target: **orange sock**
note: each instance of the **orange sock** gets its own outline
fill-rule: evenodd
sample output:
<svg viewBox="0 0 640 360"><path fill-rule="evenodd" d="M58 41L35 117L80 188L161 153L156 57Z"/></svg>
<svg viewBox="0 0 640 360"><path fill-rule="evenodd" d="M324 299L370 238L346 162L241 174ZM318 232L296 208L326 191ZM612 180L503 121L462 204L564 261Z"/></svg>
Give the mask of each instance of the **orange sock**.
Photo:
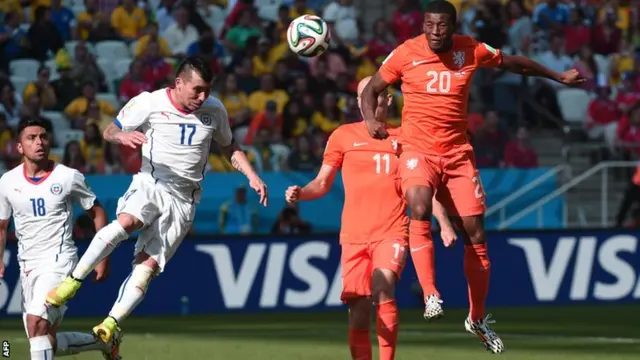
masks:
<svg viewBox="0 0 640 360"><path fill-rule="evenodd" d="M435 294L440 296L435 286L435 256L431 231L431 222L411 219L409 229L409 242L413 263L425 298L429 295Z"/></svg>
<svg viewBox="0 0 640 360"><path fill-rule="evenodd" d="M357 360L372 360L372 352L369 329L349 329L349 345L352 359Z"/></svg>
<svg viewBox="0 0 640 360"><path fill-rule="evenodd" d="M378 342L379 344L379 360L393 360L395 356L398 328L398 309L395 300L389 300L378 304L377 309L376 325Z"/></svg>
<svg viewBox="0 0 640 360"><path fill-rule="evenodd" d="M490 263L487 250L487 243L481 244L465 245L464 262L464 272L467 279L470 307L470 319L475 322L485 317L485 303L488 292L490 273Z"/></svg>

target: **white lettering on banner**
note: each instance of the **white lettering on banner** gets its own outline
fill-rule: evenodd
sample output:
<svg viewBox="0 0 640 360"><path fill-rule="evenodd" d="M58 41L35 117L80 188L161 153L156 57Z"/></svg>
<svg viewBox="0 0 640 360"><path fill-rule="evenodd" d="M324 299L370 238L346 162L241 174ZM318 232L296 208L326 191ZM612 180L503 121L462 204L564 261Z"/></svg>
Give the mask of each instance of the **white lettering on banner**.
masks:
<svg viewBox="0 0 640 360"><path fill-rule="evenodd" d="M314 241L297 245L287 258L288 243L272 243L268 245L263 243L250 244L247 248L237 274L233 262L229 248L224 244L196 245L196 250L211 256L222 295L225 307L229 309L240 309L246 306L252 288L263 282L259 302L260 308L274 308L279 304L282 287L282 281L286 264L294 277L307 285L306 290L284 289L283 305L294 308L302 308L315 306L324 301L326 306L335 306L340 305L341 282L340 269L338 268L330 283L327 275L309 261L314 258L324 260L328 259L330 251L330 246L327 242ZM258 272L269 247L266 262L266 268L262 279L258 277Z"/></svg>
<svg viewBox="0 0 640 360"><path fill-rule="evenodd" d="M22 290L18 279L16 283L12 295L9 288L7 282L0 278L0 310L6 310L7 315L14 315L22 313ZM3 259L5 267L5 274L7 274L11 264L11 250L5 249L4 255Z"/></svg>
<svg viewBox="0 0 640 360"><path fill-rule="evenodd" d="M591 285L595 259L603 270L614 278L614 283L595 280L592 292L593 298L606 301L619 300L629 296L633 292L632 297L640 300L640 279L634 267L625 260L619 257L620 253L626 252L637 256L638 248L638 239L630 235L615 235L603 241L597 250L597 239L591 235L579 238L573 237L559 237L549 263L545 263L543 249L540 239L534 238L509 238L508 243L522 249L524 253L536 297L540 301L552 301L556 300L569 266L570 261L575 253L575 258L569 296L570 300L584 300L588 298Z"/></svg>

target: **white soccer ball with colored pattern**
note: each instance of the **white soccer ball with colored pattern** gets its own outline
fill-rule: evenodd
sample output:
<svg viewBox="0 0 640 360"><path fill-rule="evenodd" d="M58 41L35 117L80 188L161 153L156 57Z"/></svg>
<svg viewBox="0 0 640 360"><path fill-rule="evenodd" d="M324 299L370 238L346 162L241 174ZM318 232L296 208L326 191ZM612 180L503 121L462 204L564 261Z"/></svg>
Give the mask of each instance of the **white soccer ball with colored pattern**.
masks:
<svg viewBox="0 0 640 360"><path fill-rule="evenodd" d="M330 32L327 23L320 17L313 15L302 15L291 22L287 31L287 39L290 50L301 56L308 57L312 57L320 55L328 49L330 40Z"/></svg>

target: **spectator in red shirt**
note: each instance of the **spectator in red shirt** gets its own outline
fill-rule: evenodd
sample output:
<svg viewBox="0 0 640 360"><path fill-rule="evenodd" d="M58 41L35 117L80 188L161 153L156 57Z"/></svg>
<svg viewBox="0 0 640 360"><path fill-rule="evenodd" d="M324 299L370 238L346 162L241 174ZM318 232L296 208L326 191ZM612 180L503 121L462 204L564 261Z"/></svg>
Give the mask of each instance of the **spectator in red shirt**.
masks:
<svg viewBox="0 0 640 360"><path fill-rule="evenodd" d="M618 104L621 111L625 113L633 106L640 101L640 91L638 91L638 87L636 81L636 76L632 73L625 73L622 77L622 88L618 92L615 100Z"/></svg>
<svg viewBox="0 0 640 360"><path fill-rule="evenodd" d="M588 117L585 125L589 138L596 140L603 138L613 151L616 138L616 134L618 126L618 121L622 114L617 103L610 98L610 89L608 85L599 83L596 91L597 97L590 102L588 109Z"/></svg>
<svg viewBox="0 0 640 360"><path fill-rule="evenodd" d="M529 139L529 133L526 127L520 126L517 130L515 139L509 142L506 146L504 156L504 163L505 167L524 169L538 167L538 162L537 155L533 148L530 146Z"/></svg>
<svg viewBox="0 0 640 360"><path fill-rule="evenodd" d="M421 33L423 20L423 15L416 0L397 0L397 10L393 13L392 29L398 44L401 44L409 39L419 35Z"/></svg>
<svg viewBox="0 0 640 360"><path fill-rule="evenodd" d="M497 168L502 164L506 143L508 136L500 127L500 120L498 112L494 110L488 110L485 114L485 121L483 126L478 129L474 137L474 147L476 151L476 159L478 167Z"/></svg>
<svg viewBox="0 0 640 360"><path fill-rule="evenodd" d="M378 19L374 25L374 35L368 44L367 56L376 64L379 66L389 53L391 53L396 45L394 41L390 39L386 21L382 19Z"/></svg>
<svg viewBox="0 0 640 360"><path fill-rule="evenodd" d="M565 42L565 50L568 55L572 56L578 53L583 45L590 44L592 29L584 23L584 20L580 10L575 7L571 9L569 17L569 25L564 26Z"/></svg>
<svg viewBox="0 0 640 360"><path fill-rule="evenodd" d="M282 116L277 111L277 104L273 101L267 101L265 110L256 114L253 118L249 126L249 129L245 137L244 144L249 145L253 144L254 138L261 129L265 128L269 129L271 133L282 133Z"/></svg>
<svg viewBox="0 0 640 360"><path fill-rule="evenodd" d="M635 104L629 111L628 115L623 117L620 121L617 129L617 133L619 141L623 143L627 143L640 144L640 104ZM640 149L634 149L636 153L640 152Z"/></svg>
<svg viewBox="0 0 640 360"><path fill-rule="evenodd" d="M148 44L146 53L144 59L144 82L154 90L159 88L159 85L172 76L173 70L170 64L165 61L161 54L159 44L151 40Z"/></svg>
<svg viewBox="0 0 640 360"><path fill-rule="evenodd" d="M124 104L134 97L145 91L152 91L153 87L144 81L143 67L143 63L141 59L136 59L129 65L129 73L125 77L120 85L120 99Z"/></svg>
<svg viewBox="0 0 640 360"><path fill-rule="evenodd" d="M604 22L596 25L593 29L592 38L592 42L595 53L607 56L620 51L620 44L622 37L622 30L616 26L617 16L615 12L609 11L605 17Z"/></svg>

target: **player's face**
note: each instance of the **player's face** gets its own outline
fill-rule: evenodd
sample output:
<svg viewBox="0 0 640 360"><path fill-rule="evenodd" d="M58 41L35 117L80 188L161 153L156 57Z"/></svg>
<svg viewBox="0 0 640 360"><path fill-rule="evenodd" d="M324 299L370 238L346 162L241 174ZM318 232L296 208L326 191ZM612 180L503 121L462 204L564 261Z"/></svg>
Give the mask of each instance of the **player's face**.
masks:
<svg viewBox="0 0 640 360"><path fill-rule="evenodd" d="M190 112L194 111L201 107L204 102L208 97L211 91L211 84L204 81L196 71L192 71L190 77L187 79L180 77L176 80L176 88L182 103L180 105Z"/></svg>
<svg viewBox="0 0 640 360"><path fill-rule="evenodd" d="M20 137L20 140L17 145L17 149L22 156L31 161L40 161L49 157L50 142L48 134L44 128L37 126L30 126L24 129Z"/></svg>
<svg viewBox="0 0 640 360"><path fill-rule="evenodd" d="M432 51L436 53L443 52L448 50L452 41L452 37L455 30L455 26L452 22L449 14L433 13L425 13L423 26L423 30L428 41L429 46Z"/></svg>

